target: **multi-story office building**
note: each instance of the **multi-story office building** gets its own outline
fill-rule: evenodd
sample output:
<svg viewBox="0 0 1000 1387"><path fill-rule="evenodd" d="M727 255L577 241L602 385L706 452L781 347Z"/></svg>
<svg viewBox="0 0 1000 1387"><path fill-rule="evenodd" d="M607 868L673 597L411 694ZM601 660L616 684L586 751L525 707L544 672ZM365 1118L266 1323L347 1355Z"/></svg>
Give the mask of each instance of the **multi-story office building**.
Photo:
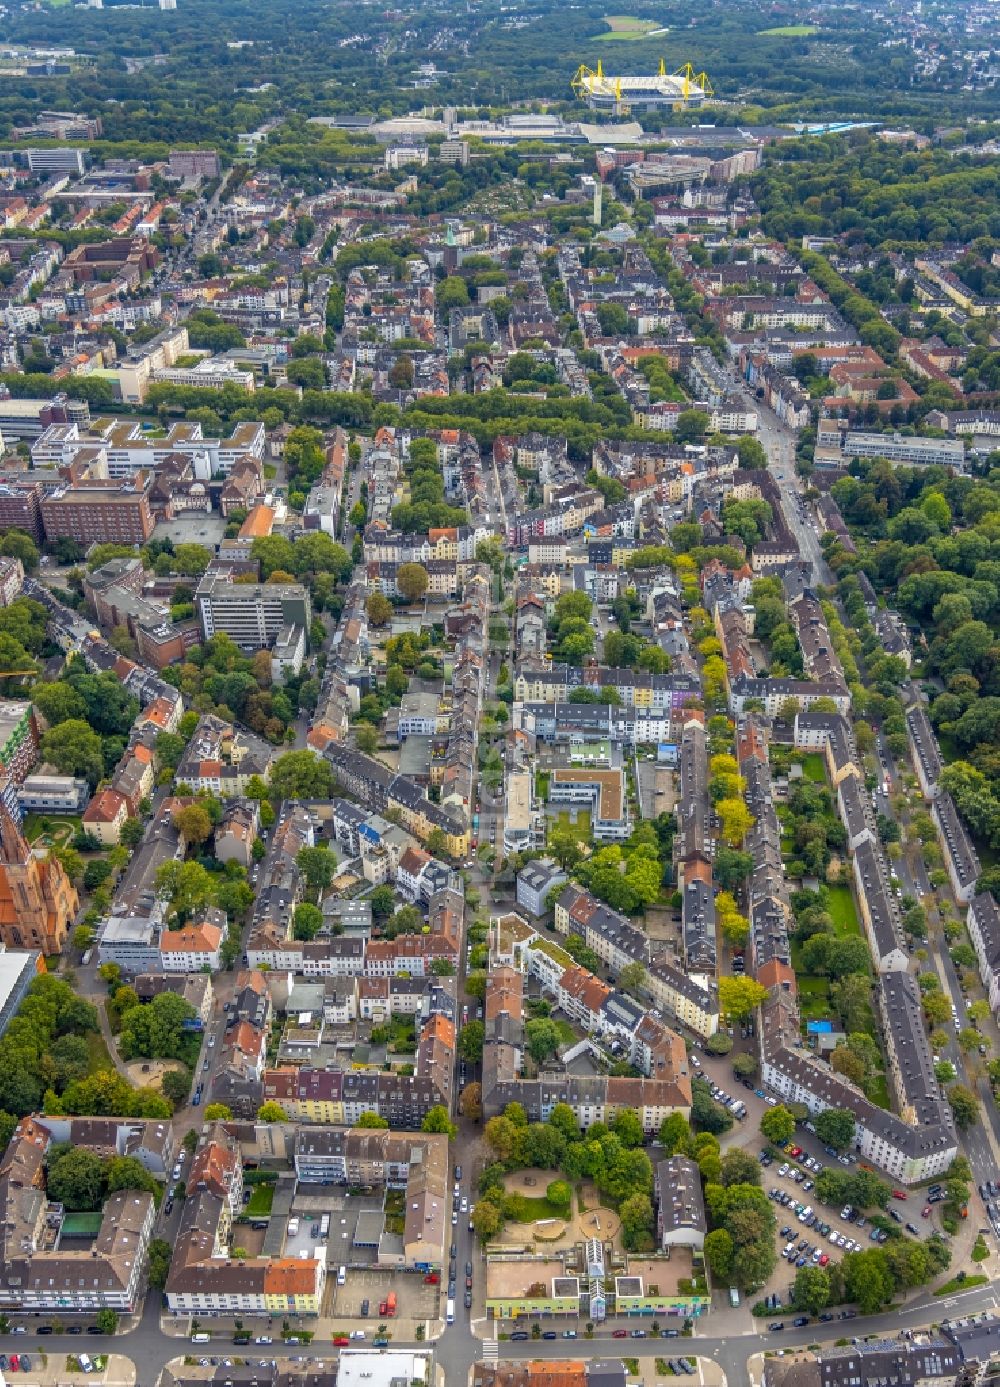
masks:
<svg viewBox="0 0 1000 1387"><path fill-rule="evenodd" d="M68 175L77 178L83 177L86 170L85 151L79 148L63 147L65 148L30 148L22 152L26 156L29 170L33 173Z"/></svg>
<svg viewBox="0 0 1000 1387"><path fill-rule="evenodd" d="M151 535L155 524L149 500L149 492L153 479L153 473L142 472L127 480L89 480L81 484L62 486L41 501L42 522L47 539L72 538L85 545L96 543L144 544Z"/></svg>
<svg viewBox="0 0 1000 1387"><path fill-rule="evenodd" d="M195 601L206 641L218 632L224 632L241 646L258 649L269 646L287 625L295 625L308 632L311 622L311 605L306 587L296 583L247 584L234 582L232 572L221 570L207 572L196 590Z"/></svg>

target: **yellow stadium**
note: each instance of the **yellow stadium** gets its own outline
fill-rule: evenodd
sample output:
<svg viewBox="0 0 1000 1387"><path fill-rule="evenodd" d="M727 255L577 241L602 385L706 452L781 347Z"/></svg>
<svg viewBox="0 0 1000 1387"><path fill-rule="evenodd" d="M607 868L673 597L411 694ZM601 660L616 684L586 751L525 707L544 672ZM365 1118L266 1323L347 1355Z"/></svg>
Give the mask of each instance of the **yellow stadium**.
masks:
<svg viewBox="0 0 1000 1387"><path fill-rule="evenodd" d="M617 115L627 114L634 109L680 109L691 106L699 106L714 94L706 72L695 74L690 62L674 73L668 73L661 59L658 72L652 75L613 76L606 74L600 60L595 72L585 65L580 66L571 81L574 94L592 108L612 111Z"/></svg>

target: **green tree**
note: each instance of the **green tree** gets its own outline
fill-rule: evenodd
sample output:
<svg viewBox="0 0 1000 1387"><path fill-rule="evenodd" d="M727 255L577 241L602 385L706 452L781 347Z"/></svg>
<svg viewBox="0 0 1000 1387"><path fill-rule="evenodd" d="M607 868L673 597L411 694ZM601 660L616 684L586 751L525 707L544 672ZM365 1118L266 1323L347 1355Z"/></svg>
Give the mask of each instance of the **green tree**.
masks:
<svg viewBox="0 0 1000 1387"><path fill-rule="evenodd" d="M317 906L308 902L302 902L295 907L293 918L293 939L307 941L314 939L319 933L323 925L323 913Z"/></svg>
<svg viewBox="0 0 1000 1387"><path fill-rule="evenodd" d="M106 1189L106 1175L104 1161L95 1151L86 1147L72 1147L63 1151L49 1167L46 1184L49 1198L63 1205L68 1211L90 1211L100 1208Z"/></svg>
<svg viewBox="0 0 1000 1387"><path fill-rule="evenodd" d="M798 1269L793 1285L791 1304L797 1310L816 1317L830 1302L830 1279L825 1269L807 1265Z"/></svg>
<svg viewBox="0 0 1000 1387"><path fill-rule="evenodd" d="M358 750L368 755L372 755L378 750L379 738L377 730L372 725L361 723L356 727L355 739Z"/></svg>
<svg viewBox="0 0 1000 1387"><path fill-rule="evenodd" d="M459 1052L463 1059L471 1063L477 1063L482 1059L485 1029L483 1022L476 1020L469 1020L462 1028L459 1035L458 1046Z"/></svg>
<svg viewBox="0 0 1000 1387"><path fill-rule="evenodd" d="M375 888L370 894L369 901L374 916L383 920L393 913L395 903L395 895L391 887L384 885Z"/></svg>
<svg viewBox="0 0 1000 1387"><path fill-rule="evenodd" d="M381 591L373 591L366 600L366 614L371 625L377 627L385 626L392 619L394 608L388 598Z"/></svg>
<svg viewBox="0 0 1000 1387"><path fill-rule="evenodd" d="M704 437L709 425L709 416L704 411L690 409L681 412L677 418L674 431L674 440L679 444L700 442Z"/></svg>
<svg viewBox="0 0 1000 1387"><path fill-rule="evenodd" d="M354 1124L354 1128L369 1129L386 1129L390 1126L388 1120L376 1112L372 1111L367 1111L362 1113Z"/></svg>
<svg viewBox="0 0 1000 1387"><path fill-rule="evenodd" d="M980 1115L979 1102L975 1095L969 1088L962 1084L957 1083L950 1086L946 1091L956 1124L959 1130L965 1131L979 1121Z"/></svg>
<svg viewBox="0 0 1000 1387"><path fill-rule="evenodd" d="M396 575L396 584L401 594L407 602L415 602L425 595L429 586L429 576L427 570L420 563L404 563L399 566Z"/></svg>
<svg viewBox="0 0 1000 1387"><path fill-rule="evenodd" d="M189 845L197 846L207 841L212 833L212 824L205 806L197 801L174 811L172 818L173 825Z"/></svg>
<svg viewBox="0 0 1000 1387"><path fill-rule="evenodd" d="M435 1105L430 1108L422 1121L421 1128L422 1132L444 1134L452 1141L457 1134L457 1126L450 1120L447 1108L442 1105Z"/></svg>
<svg viewBox="0 0 1000 1387"><path fill-rule="evenodd" d="M476 1233L482 1243L486 1243L497 1235L503 1227L504 1218L502 1209L498 1203L491 1199L483 1199L474 1204L470 1218Z"/></svg>
<svg viewBox="0 0 1000 1387"><path fill-rule="evenodd" d="M287 752L274 762L269 777L270 796L276 801L283 799L330 799L334 791L332 769L329 763L309 750Z"/></svg>
<svg viewBox="0 0 1000 1387"><path fill-rule="evenodd" d="M273 1101L267 1101L258 1109L257 1116L258 1120L265 1123L287 1122L287 1115L281 1105Z"/></svg>
<svg viewBox="0 0 1000 1387"><path fill-rule="evenodd" d="M301 848L296 857L296 862L305 879L307 887L318 892L326 890L332 883L336 867L336 857L325 842L312 847L308 846Z"/></svg>
<svg viewBox="0 0 1000 1387"><path fill-rule="evenodd" d="M37 684L32 691L32 702L50 728L69 720L77 720L85 718L87 710L86 704L78 692L67 682L61 680L56 682Z"/></svg>
<svg viewBox="0 0 1000 1387"><path fill-rule="evenodd" d="M150 1241L148 1248L148 1276L149 1284L155 1289L164 1290L169 1274L172 1252L172 1246L168 1241L162 1238L155 1238Z"/></svg>
<svg viewBox="0 0 1000 1387"><path fill-rule="evenodd" d="M755 1010L767 999L767 990L753 979L743 976L724 976L719 979L718 987L720 1012L729 1020L737 1023L749 1018Z"/></svg>
<svg viewBox="0 0 1000 1387"><path fill-rule="evenodd" d="M155 880L157 894L168 903L168 909L174 923L181 925L213 903L216 897L216 885L210 873L197 861L182 862L171 860L164 863L157 869Z"/></svg>
<svg viewBox="0 0 1000 1387"><path fill-rule="evenodd" d="M854 1139L855 1119L851 1113L832 1108L828 1108L814 1117L817 1137L825 1144L831 1146L840 1151L848 1147Z"/></svg>
<svg viewBox="0 0 1000 1387"><path fill-rule="evenodd" d="M109 1194L119 1190L134 1190L154 1193L158 1188L158 1182L135 1156L115 1156L108 1159L106 1166L106 1187Z"/></svg>
<svg viewBox="0 0 1000 1387"><path fill-rule="evenodd" d="M624 1246L628 1249L639 1251L652 1248L653 1204L647 1195L638 1193L625 1199L620 1205L618 1210L621 1221L621 1229Z"/></svg>
<svg viewBox="0 0 1000 1387"><path fill-rule="evenodd" d="M681 1113L674 1113L667 1117L661 1124L659 1132L659 1139L666 1157L679 1153L688 1155L692 1144L692 1135L689 1123Z"/></svg>
<svg viewBox="0 0 1000 1387"><path fill-rule="evenodd" d="M204 1117L206 1121L231 1121L233 1116L231 1108L220 1102L215 1102L207 1105L204 1110Z"/></svg>
<svg viewBox="0 0 1000 1387"><path fill-rule="evenodd" d="M145 830L145 826L140 819L127 818L122 826L120 836L121 845L129 849L135 849L142 840Z"/></svg>
<svg viewBox="0 0 1000 1387"><path fill-rule="evenodd" d="M881 1309L891 1301L896 1288L884 1252L881 1248L846 1254L842 1262L846 1298L855 1304L862 1313L871 1314Z"/></svg>
<svg viewBox="0 0 1000 1387"><path fill-rule="evenodd" d="M721 1159L721 1184L725 1187L737 1185L759 1185L761 1168L758 1161L750 1152L737 1148L730 1148Z"/></svg>
<svg viewBox="0 0 1000 1387"><path fill-rule="evenodd" d="M0 555L20 559L26 572L31 573L38 567L39 559L39 551L29 535L16 529L11 529L6 532L0 540Z"/></svg>
<svg viewBox="0 0 1000 1387"><path fill-rule="evenodd" d="M714 1279L720 1283L726 1283L731 1275L735 1248L732 1236L725 1228L717 1228L707 1234L704 1241L704 1254L706 1263Z"/></svg>
<svg viewBox="0 0 1000 1387"><path fill-rule="evenodd" d="M541 1018L536 1020L528 1021L525 1026L525 1039L528 1051L539 1065L557 1052L559 1044L559 1032L553 1021Z"/></svg>
<svg viewBox="0 0 1000 1387"><path fill-rule="evenodd" d="M644 1133L641 1121L636 1110L629 1108L623 1108L616 1113L610 1125L612 1131L619 1139L624 1147L631 1149L641 1147L644 1139Z"/></svg>
<svg viewBox="0 0 1000 1387"><path fill-rule="evenodd" d="M446 313L453 308L459 308L469 305L469 293L464 279L456 275L449 275L438 285L436 297L437 307L441 312Z"/></svg>
<svg viewBox="0 0 1000 1387"><path fill-rule="evenodd" d="M179 1069L168 1071L161 1080L161 1088L164 1095L171 1103L175 1112L185 1106L190 1096L192 1077L191 1071L186 1065Z"/></svg>
<svg viewBox="0 0 1000 1387"><path fill-rule="evenodd" d="M52 764L61 774L82 777L94 788L104 773L104 756L101 738L88 723L80 719L71 718L50 729L41 739L40 745L43 758Z"/></svg>

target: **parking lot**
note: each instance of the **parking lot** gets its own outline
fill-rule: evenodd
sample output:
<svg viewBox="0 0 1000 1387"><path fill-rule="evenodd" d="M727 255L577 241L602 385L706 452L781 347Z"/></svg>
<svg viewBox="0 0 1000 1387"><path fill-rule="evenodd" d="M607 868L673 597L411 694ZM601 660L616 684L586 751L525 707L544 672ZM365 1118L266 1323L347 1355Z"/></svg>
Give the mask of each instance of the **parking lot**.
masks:
<svg viewBox="0 0 1000 1387"><path fill-rule="evenodd" d="M887 1241L887 1233L872 1222L872 1216L846 1206L839 1209L822 1203L814 1195L814 1178L825 1168L823 1162L805 1152L793 1141L784 1152L770 1158L763 1149L758 1154L762 1167L762 1185L774 1205L778 1227L779 1261L770 1284L764 1288L764 1296L778 1295L780 1304L798 1269L807 1265L825 1267L840 1260L844 1253L863 1250ZM930 1217L939 1187L934 1187L891 1200L884 1214L912 1237L925 1238L932 1230Z"/></svg>
<svg viewBox="0 0 1000 1387"><path fill-rule="evenodd" d="M783 1304L800 1265L828 1266L840 1260L847 1251L876 1247L885 1235L873 1239L872 1210L861 1214L818 1202L814 1188L815 1177L826 1167L854 1172L858 1167L858 1157L851 1151L840 1156L825 1150L817 1136L800 1128L788 1146L761 1167L761 1184L775 1207L778 1262L772 1277L760 1295L778 1297L777 1314L789 1314ZM735 1121L732 1129L720 1139L723 1151L735 1145L761 1158L768 1143L759 1132L760 1117L777 1100L751 1080L748 1088L732 1074L732 1056L716 1059L699 1048L691 1052L692 1069L707 1080L717 1101L723 1102L730 1113L737 1117L739 1104L746 1104L746 1117ZM911 1237L926 1238L940 1227L934 1215L939 1199L928 1190L899 1192L909 1194L906 1200L891 1199L883 1214ZM745 1045L738 1028L735 1036L737 1049ZM851 1315L853 1311L834 1312L832 1318ZM997 1207L1000 1214L1000 1183L996 1188Z"/></svg>
<svg viewBox="0 0 1000 1387"><path fill-rule="evenodd" d="M419 1321L438 1318L440 1285L426 1285L421 1274L411 1273L378 1271L374 1270L347 1270L346 1285L338 1286L335 1272L328 1277L324 1315L336 1319L368 1321L374 1329L382 1320L388 1323L387 1316L379 1314L379 1306L392 1290L397 1295L396 1319ZM367 1317L361 1313L364 1301L369 1303Z"/></svg>

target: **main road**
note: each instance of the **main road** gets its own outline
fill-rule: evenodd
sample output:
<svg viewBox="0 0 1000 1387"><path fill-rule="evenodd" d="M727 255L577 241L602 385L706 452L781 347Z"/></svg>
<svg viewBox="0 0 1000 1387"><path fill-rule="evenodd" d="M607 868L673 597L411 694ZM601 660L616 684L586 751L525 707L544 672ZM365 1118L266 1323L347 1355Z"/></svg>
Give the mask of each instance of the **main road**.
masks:
<svg viewBox="0 0 1000 1387"><path fill-rule="evenodd" d="M665 1340L658 1338L615 1340L608 1328L587 1340L580 1323L578 1339L507 1341L497 1345L500 1357L516 1359L603 1359L625 1356L637 1358L678 1355L710 1358L722 1368L730 1385L749 1383L747 1360L762 1349L762 1335L751 1323L742 1330L713 1330L711 1316L690 1338ZM1000 1302L996 1289L991 1284L941 1300L923 1296L880 1315L795 1329L789 1321L780 1336L773 1334L767 1346L790 1349L819 1344L829 1347L846 1335L896 1337L902 1328L913 1330L953 1317L997 1309ZM138 1387L153 1387L162 1369L172 1359L191 1353L188 1338L165 1335L160 1329L157 1295L150 1293L142 1319L132 1331L115 1338L114 1349L133 1359ZM468 1321L460 1317L432 1344L393 1340L392 1347L416 1349L432 1347L449 1387L465 1387L473 1364L484 1356L482 1342L470 1333ZM337 1357L316 1341L306 1347L277 1342L267 1347L252 1345L239 1351L252 1362L259 1357L281 1361L305 1356ZM35 1353L92 1346L90 1341L29 1335L5 1336L8 1348ZM218 1339L208 1346L216 1355L234 1352L229 1340ZM101 1350L111 1347L109 1341L99 1340ZM731 1321L730 1311L722 1311L727 1321ZM553 1320L552 1328L567 1322Z"/></svg>

